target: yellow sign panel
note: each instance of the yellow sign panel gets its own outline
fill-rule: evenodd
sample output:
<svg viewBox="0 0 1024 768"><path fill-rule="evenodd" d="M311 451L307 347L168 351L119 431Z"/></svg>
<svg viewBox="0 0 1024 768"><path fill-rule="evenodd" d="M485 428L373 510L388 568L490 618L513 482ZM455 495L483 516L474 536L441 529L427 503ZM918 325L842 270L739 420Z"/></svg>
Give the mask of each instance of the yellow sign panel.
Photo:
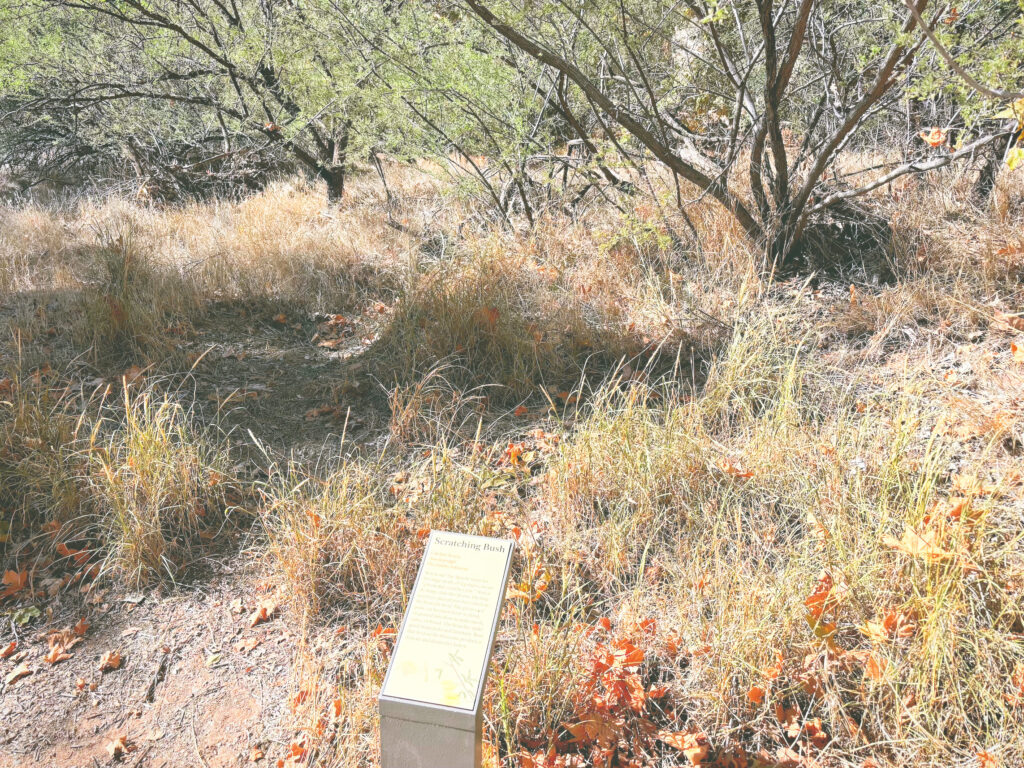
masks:
<svg viewBox="0 0 1024 768"><path fill-rule="evenodd" d="M496 618L503 602L505 581L512 548L512 541L441 532L432 532L380 695L473 711L490 655Z"/></svg>

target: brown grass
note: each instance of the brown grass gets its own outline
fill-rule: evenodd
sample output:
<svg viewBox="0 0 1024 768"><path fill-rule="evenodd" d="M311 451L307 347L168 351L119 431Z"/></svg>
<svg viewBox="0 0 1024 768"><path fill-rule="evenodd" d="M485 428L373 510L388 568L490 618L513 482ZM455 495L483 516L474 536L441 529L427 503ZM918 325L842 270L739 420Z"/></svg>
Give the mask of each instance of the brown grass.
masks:
<svg viewBox="0 0 1024 768"><path fill-rule="evenodd" d="M645 648L644 680L668 687L665 697L623 717L621 754L643 765L676 764L682 757L644 728L706 733L713 760L785 765L791 749L802 765L974 765L984 749L1009 766L1024 762L1024 545L1021 471L1023 370L1009 350L1021 333L993 323L994 311L1021 312L1024 212L1012 179L1003 179L989 210L976 210L966 195L968 178L948 173L879 196L899 235L888 285L851 271L854 284L761 278L758 258L709 203L688 209L700 243L687 247L683 218L650 201L635 200L626 215L596 206L574 221L552 212L532 230L460 227L470 210L412 172L390 174L405 232L387 225L379 188L359 180L347 205L327 214L314 190L300 183L282 184L244 202L162 209L98 200L61 213L32 207L0 212L3 246L11 252L0 285L14 296L10 312L17 342L3 358L12 380L0 394L0 475L11 540L5 555L23 563L25 531L52 520L78 528L117 576L131 583L177 572L229 518L229 446L175 389L119 392L102 402L65 388L76 368L32 376L47 356L92 354L182 370L174 341L218 302L251 302L296 315L369 309L377 325L360 353L363 373L386 390L391 417L373 443L329 449L317 462L266 454L264 479L241 488L257 525L250 552L267 566L300 638L292 686L307 692L293 719L320 765L356 766L376 761L374 699L428 529L518 537L513 579L548 584L534 601L509 601L485 704L491 757L512 768L553 747L565 765L594 763L593 745L569 742L567 729L585 710L595 644L628 638ZM943 553L927 558L893 546L909 529L932 536ZM826 575L832 585L825 613L816 619L808 602ZM870 627L899 616L904 630L884 637ZM47 330L65 322L73 329L62 347Z"/></svg>

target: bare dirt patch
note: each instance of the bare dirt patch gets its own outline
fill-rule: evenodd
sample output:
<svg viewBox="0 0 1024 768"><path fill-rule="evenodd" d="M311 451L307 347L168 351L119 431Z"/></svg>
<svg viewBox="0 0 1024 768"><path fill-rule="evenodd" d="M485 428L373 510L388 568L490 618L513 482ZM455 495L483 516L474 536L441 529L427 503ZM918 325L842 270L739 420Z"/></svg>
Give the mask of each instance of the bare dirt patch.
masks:
<svg viewBox="0 0 1024 768"><path fill-rule="evenodd" d="M0 719L4 736L0 749L0 767L46 765L61 768L114 764L110 746L123 737L126 750L118 762L132 766L234 766L248 762L255 746L272 758L286 749L285 715L294 640L284 621L272 620L250 628L250 615L259 584L225 566L221 573L199 587L184 586L165 594L159 590L130 594L99 590L88 599L73 595L49 604L49 619L16 630L10 622L2 634L3 646L15 639L34 673L2 688ZM84 616L90 625L81 642L71 649L71 659L51 665L45 661L48 631L69 626ZM120 667L100 673L101 657L111 651L122 654ZM17 666L10 658L0 663L4 678Z"/></svg>

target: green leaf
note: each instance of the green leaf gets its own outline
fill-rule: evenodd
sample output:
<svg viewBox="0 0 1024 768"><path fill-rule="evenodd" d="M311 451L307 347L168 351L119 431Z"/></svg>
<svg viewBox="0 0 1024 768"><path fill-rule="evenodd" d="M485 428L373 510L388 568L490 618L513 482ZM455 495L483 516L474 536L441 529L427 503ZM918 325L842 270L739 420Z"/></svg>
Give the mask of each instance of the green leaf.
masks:
<svg viewBox="0 0 1024 768"><path fill-rule="evenodd" d="M1014 147L1007 153L1006 162L1007 167L1012 171L1024 165L1024 147Z"/></svg>
<svg viewBox="0 0 1024 768"><path fill-rule="evenodd" d="M20 626L24 626L34 619L40 616L41 612L39 608L35 606L28 606L17 610L12 613L11 618L13 622Z"/></svg>

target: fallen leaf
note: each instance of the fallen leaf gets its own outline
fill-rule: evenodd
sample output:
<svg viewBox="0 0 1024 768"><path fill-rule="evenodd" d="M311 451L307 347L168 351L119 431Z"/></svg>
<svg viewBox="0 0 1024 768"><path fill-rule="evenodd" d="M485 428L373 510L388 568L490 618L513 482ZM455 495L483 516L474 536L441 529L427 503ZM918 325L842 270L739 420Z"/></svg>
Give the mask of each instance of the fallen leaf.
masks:
<svg viewBox="0 0 1024 768"><path fill-rule="evenodd" d="M106 749L108 753L113 760L119 760L129 752L134 748L128 744L127 737L122 735L108 744Z"/></svg>
<svg viewBox="0 0 1024 768"><path fill-rule="evenodd" d="M52 648L44 657L44 661L52 665L68 659L72 658L72 655L66 652L63 647L58 645Z"/></svg>
<svg viewBox="0 0 1024 768"><path fill-rule="evenodd" d="M513 412L516 417L524 417L529 414L529 410L526 406L520 405Z"/></svg>
<svg viewBox="0 0 1024 768"><path fill-rule="evenodd" d="M15 640L13 640L2 650L0 650L0 659L4 659L8 658L13 655L19 643Z"/></svg>
<svg viewBox="0 0 1024 768"><path fill-rule="evenodd" d="M694 733L659 731L656 735L658 739L683 753L693 766L700 766L707 756L709 751L708 739L704 733Z"/></svg>
<svg viewBox="0 0 1024 768"><path fill-rule="evenodd" d="M904 531L902 538L898 540L891 536L886 536L883 540L885 544L894 549L914 557L918 557L927 561L932 562L943 560L952 557L953 553L943 549L937 542L939 536L938 531L932 529L919 533L907 524Z"/></svg>
<svg viewBox="0 0 1024 768"><path fill-rule="evenodd" d="M881 681L884 677L885 671L888 665L887 659L874 653L869 652L866 658L864 667L866 676L875 681Z"/></svg>
<svg viewBox="0 0 1024 768"><path fill-rule="evenodd" d="M1013 360L1018 363L1024 363L1024 349L1013 342L1011 345L1011 352Z"/></svg>
<svg viewBox="0 0 1024 768"><path fill-rule="evenodd" d="M804 723L804 730L813 745L819 749L823 749L831 740L824 728L820 718L816 717Z"/></svg>
<svg viewBox="0 0 1024 768"><path fill-rule="evenodd" d="M6 685L11 685L18 680L28 675L33 674L34 670L29 667L27 661L20 664L11 672L6 676L5 681Z"/></svg>
<svg viewBox="0 0 1024 768"><path fill-rule="evenodd" d="M75 683L75 687L78 692L84 691L87 685L87 681L84 678L78 677Z"/></svg>
<svg viewBox="0 0 1024 768"><path fill-rule="evenodd" d="M996 756L987 750L983 750L975 754L977 755L979 768L1000 768L1001 763Z"/></svg>
<svg viewBox="0 0 1024 768"><path fill-rule="evenodd" d="M120 668L122 661L121 655L119 651L113 651L103 654L100 661L99 670L102 672L112 671Z"/></svg>
<svg viewBox="0 0 1024 768"><path fill-rule="evenodd" d="M932 127L918 133L919 135L931 148L937 148L946 144L948 137L948 132L940 127Z"/></svg>
<svg viewBox="0 0 1024 768"><path fill-rule="evenodd" d="M257 637L253 637L239 641L235 646L236 652L243 653L248 653L261 644L262 640Z"/></svg>
<svg viewBox="0 0 1024 768"><path fill-rule="evenodd" d="M1005 313L1000 311L995 311L993 318L995 324L1002 329L1008 329L1024 331L1024 318L1014 314Z"/></svg>
<svg viewBox="0 0 1024 768"><path fill-rule="evenodd" d="M887 612L880 621L868 621L860 629L871 640L876 643L883 643L893 638L906 638L912 636L916 631L916 624L912 616L906 612L894 609Z"/></svg>
<svg viewBox="0 0 1024 768"><path fill-rule="evenodd" d="M124 371L122 375L122 380L125 385L131 385L137 381L144 380L144 373L142 368L137 365L133 365Z"/></svg>
<svg viewBox="0 0 1024 768"><path fill-rule="evenodd" d="M84 619L86 618L81 618L72 628L73 633L79 637L83 637L86 633L90 626L89 622Z"/></svg>
<svg viewBox="0 0 1024 768"><path fill-rule="evenodd" d="M794 707L786 707L781 704L776 704L774 710L775 716L779 723L783 728L787 736L791 738L796 738L799 734L801 730L801 718L800 711Z"/></svg>
<svg viewBox="0 0 1024 768"><path fill-rule="evenodd" d="M813 620L812 625L818 622L826 611L835 607L837 602L835 595L833 594L834 582L833 578L828 571L824 571L818 581L813 592L805 599L804 603L808 610L808 614Z"/></svg>
<svg viewBox="0 0 1024 768"><path fill-rule="evenodd" d="M775 758L776 768L799 768L804 765L804 760L798 753L791 748L787 747L781 747L777 749Z"/></svg>
<svg viewBox="0 0 1024 768"><path fill-rule="evenodd" d="M264 750L257 745L255 745L250 749L249 758L250 762L257 762L261 760L266 756Z"/></svg>
<svg viewBox="0 0 1024 768"><path fill-rule="evenodd" d="M737 478L746 479L754 476L754 472L743 469L728 459L723 459L719 465L720 467L725 473Z"/></svg>
<svg viewBox="0 0 1024 768"><path fill-rule="evenodd" d="M287 316L283 313L279 313L273 317L273 322L280 324L285 324L287 321Z"/></svg>
<svg viewBox="0 0 1024 768"><path fill-rule="evenodd" d="M493 330L496 326L500 315L499 308L491 306L477 309L474 313L474 321L488 330Z"/></svg>
<svg viewBox="0 0 1024 768"><path fill-rule="evenodd" d="M26 587L28 580L28 572L24 570L17 572L10 570L6 570L1 580L5 587L0 593L0 599L6 598L19 592Z"/></svg>
<svg viewBox="0 0 1024 768"><path fill-rule="evenodd" d="M299 706L307 700L309 696L309 689L301 689L293 695L290 704L292 712L295 712Z"/></svg>
<svg viewBox="0 0 1024 768"><path fill-rule="evenodd" d="M751 686L749 690L747 691L746 696L749 701L755 704L761 704L765 699L766 692L764 688L759 686Z"/></svg>
<svg viewBox="0 0 1024 768"><path fill-rule="evenodd" d="M250 627L254 627L260 623L269 620L275 613L277 609L276 603L271 600L263 600L251 616L250 623Z"/></svg>

